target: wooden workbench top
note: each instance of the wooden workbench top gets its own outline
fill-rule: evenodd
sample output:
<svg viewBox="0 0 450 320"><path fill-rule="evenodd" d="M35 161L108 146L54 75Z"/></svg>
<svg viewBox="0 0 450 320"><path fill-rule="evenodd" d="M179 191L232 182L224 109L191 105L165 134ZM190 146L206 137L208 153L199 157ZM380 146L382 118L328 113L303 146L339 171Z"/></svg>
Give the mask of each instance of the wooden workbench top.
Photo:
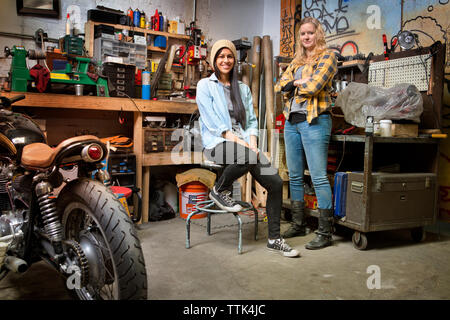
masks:
<svg viewBox="0 0 450 320"><path fill-rule="evenodd" d="M0 94L9 98L22 94L27 97L23 100L16 102L13 106L36 107L61 108L72 109L98 110L121 111L165 113L190 114L196 110L198 106L194 103L177 101L132 99L126 98L87 96L80 96L60 94L36 93L10 92L2 92Z"/></svg>

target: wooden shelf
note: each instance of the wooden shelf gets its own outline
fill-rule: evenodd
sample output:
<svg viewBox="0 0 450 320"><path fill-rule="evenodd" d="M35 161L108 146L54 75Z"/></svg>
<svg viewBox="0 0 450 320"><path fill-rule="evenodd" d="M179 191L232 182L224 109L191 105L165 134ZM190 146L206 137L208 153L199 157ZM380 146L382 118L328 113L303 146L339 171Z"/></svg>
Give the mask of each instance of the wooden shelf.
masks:
<svg viewBox="0 0 450 320"><path fill-rule="evenodd" d="M149 46L148 45L147 50L152 51L165 53L166 51L167 50L159 47Z"/></svg>
<svg viewBox="0 0 450 320"><path fill-rule="evenodd" d="M127 26L118 24L113 24L100 22L88 21L85 24L85 43L87 55L90 57L93 57L94 47L94 27L97 25L105 25L114 27L115 29L124 30L128 30L145 34L146 35L157 35L166 37L168 39L189 40L190 36L182 34L175 34L166 32L158 31L153 30ZM157 49L153 51L158 51ZM166 52L165 51L160 52Z"/></svg>
<svg viewBox="0 0 450 320"><path fill-rule="evenodd" d="M27 97L23 100L16 102L13 106L59 108L74 109L94 110L117 111L146 112L165 113L190 114L197 109L197 104L190 102L160 100L150 100L109 97L85 96L80 96L60 94L34 93L12 92L4 92L0 94L9 98L22 94Z"/></svg>
<svg viewBox="0 0 450 320"><path fill-rule="evenodd" d="M182 34L176 34L160 31L158 31L136 27L117 24L112 24L108 23L91 21L87 21L85 25L86 26L105 25L114 27L116 29L124 30L129 30L146 34L165 36L171 38L186 40L190 40L190 36Z"/></svg>
<svg viewBox="0 0 450 320"><path fill-rule="evenodd" d="M398 137L389 137L373 136L373 143L439 143L439 139L435 139L427 137L421 137L421 136L413 138L413 137L408 138ZM365 143L366 139L365 135L332 135L331 138L332 141L352 142L356 142Z"/></svg>

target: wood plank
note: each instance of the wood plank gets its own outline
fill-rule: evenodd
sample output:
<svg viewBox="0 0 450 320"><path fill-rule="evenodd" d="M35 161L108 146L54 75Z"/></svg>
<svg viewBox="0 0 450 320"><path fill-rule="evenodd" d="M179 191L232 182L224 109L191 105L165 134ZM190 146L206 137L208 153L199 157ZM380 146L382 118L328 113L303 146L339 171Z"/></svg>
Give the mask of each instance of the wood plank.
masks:
<svg viewBox="0 0 450 320"><path fill-rule="evenodd" d="M143 204L148 203L149 197L149 191L143 183L142 167L143 165L142 155L143 153L143 128L142 130L143 117L142 113L138 112L134 112L133 144L133 151L136 156L136 186L141 189L142 201ZM148 207L146 211L142 207L142 215L141 222L147 222L148 218ZM147 214L146 218L143 213Z"/></svg>
<svg viewBox="0 0 450 320"><path fill-rule="evenodd" d="M280 23L280 56L289 57L293 57L295 52L295 45L296 41L295 36L296 35L295 30L296 26L295 19L300 19L300 11L296 12L298 5L301 9L301 0L281 0Z"/></svg>
<svg viewBox="0 0 450 320"><path fill-rule="evenodd" d="M157 31L153 30L127 26L123 25L120 25L101 22L88 21L85 25L92 24L93 26L102 24L103 25L111 26L115 28L115 29L124 30L130 30L146 34L165 36L167 39L167 37L177 39L189 40L190 36L182 34L175 34L161 31Z"/></svg>
<svg viewBox="0 0 450 320"><path fill-rule="evenodd" d="M86 56L92 58L94 53L94 24L89 21L85 23L85 40Z"/></svg>
<svg viewBox="0 0 450 320"><path fill-rule="evenodd" d="M196 110L197 106L196 103L176 101L132 99L112 97L82 96L42 93L5 92L1 94L9 98L22 94L27 97L23 100L16 102L13 106L39 107L58 108L77 109L92 110L129 111L133 112L137 111L144 112L190 114Z"/></svg>

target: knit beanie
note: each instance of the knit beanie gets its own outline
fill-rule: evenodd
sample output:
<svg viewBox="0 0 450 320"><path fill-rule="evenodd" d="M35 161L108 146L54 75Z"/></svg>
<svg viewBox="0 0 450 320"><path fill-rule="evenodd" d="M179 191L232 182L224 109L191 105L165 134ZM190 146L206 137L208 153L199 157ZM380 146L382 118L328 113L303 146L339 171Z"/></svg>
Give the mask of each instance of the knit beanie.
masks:
<svg viewBox="0 0 450 320"><path fill-rule="evenodd" d="M215 42L211 50L210 61L212 68L214 65L214 58L217 53L220 49L225 47L232 51L232 53L233 53L236 63L238 58L237 53L235 46L231 41L223 39L224 40L219 40Z"/></svg>

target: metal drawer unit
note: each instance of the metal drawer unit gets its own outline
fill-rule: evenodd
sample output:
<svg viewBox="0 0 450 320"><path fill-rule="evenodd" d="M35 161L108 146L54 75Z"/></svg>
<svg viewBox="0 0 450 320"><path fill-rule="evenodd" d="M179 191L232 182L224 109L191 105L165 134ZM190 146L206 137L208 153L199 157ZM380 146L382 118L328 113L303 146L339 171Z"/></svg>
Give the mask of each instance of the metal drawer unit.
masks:
<svg viewBox="0 0 450 320"><path fill-rule="evenodd" d="M111 90L111 96L116 97L134 97L135 93L135 66L131 65L120 64L114 63L104 63L102 66L104 75L108 77L110 83L114 88L114 90Z"/></svg>

